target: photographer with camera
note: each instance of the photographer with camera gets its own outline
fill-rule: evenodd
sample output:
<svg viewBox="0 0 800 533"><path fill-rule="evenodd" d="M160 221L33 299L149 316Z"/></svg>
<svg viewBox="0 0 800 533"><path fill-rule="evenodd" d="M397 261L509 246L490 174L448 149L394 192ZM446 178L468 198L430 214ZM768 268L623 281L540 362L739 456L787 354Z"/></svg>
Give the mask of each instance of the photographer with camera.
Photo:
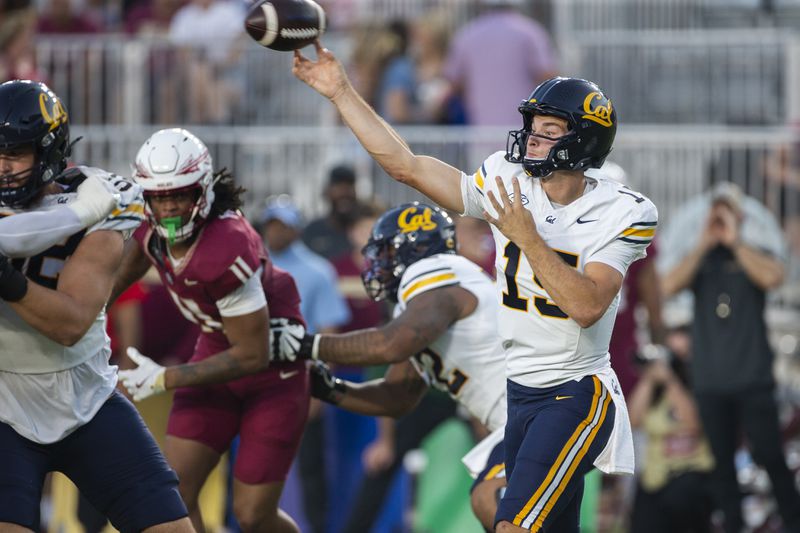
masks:
<svg viewBox="0 0 800 533"><path fill-rule="evenodd" d="M785 243L776 220L756 199L746 196L732 183L720 183L715 187L705 208L705 225L699 226L703 211L682 213L677 224L664 232L662 249L672 254L663 281L665 298L689 288L694 295L691 382L704 430L709 440L716 464L711 478L717 506L725 513L724 531L738 533L743 527L741 491L737 482L734 455L739 445L739 430L743 430L755 461L767 470L785 531L800 531L800 499L784 457L775 398L775 381L772 368L774 356L768 341L764 315L767 291L777 288L782 283L784 274L783 258ZM691 225L701 231L690 232Z"/></svg>

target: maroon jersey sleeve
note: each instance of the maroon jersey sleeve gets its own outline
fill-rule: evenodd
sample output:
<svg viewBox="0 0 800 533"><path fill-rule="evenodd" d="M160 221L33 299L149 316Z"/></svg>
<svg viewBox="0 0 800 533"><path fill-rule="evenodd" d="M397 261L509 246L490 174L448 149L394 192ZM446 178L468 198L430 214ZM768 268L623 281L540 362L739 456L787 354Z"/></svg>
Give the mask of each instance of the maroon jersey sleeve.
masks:
<svg viewBox="0 0 800 533"><path fill-rule="evenodd" d="M238 289L263 266L266 273L272 269L260 238L253 228L240 215L231 213L224 215L207 227L201 240L202 250L198 250L195 255L196 265L200 280L206 284L205 288L211 300L216 301Z"/></svg>

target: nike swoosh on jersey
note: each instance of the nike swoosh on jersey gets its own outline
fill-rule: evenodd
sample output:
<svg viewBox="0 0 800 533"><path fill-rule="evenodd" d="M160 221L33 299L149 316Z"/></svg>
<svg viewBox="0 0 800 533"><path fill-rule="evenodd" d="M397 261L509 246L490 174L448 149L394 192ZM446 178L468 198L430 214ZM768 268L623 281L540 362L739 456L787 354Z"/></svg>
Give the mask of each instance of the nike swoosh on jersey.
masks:
<svg viewBox="0 0 800 533"><path fill-rule="evenodd" d="M556 396L555 398L558 402L558 400L562 400L572 398L575 396Z"/></svg>
<svg viewBox="0 0 800 533"><path fill-rule="evenodd" d="M279 375L282 380L288 379L293 376L299 373L299 370L296 370L287 372L283 371L280 371Z"/></svg>
<svg viewBox="0 0 800 533"><path fill-rule="evenodd" d="M184 279L184 282L186 286L193 286L198 284L198 281L191 280L187 278L188 279Z"/></svg>
<svg viewBox="0 0 800 533"><path fill-rule="evenodd" d="M597 221L598 219L582 220L579 216L576 222L579 224L583 224Z"/></svg>

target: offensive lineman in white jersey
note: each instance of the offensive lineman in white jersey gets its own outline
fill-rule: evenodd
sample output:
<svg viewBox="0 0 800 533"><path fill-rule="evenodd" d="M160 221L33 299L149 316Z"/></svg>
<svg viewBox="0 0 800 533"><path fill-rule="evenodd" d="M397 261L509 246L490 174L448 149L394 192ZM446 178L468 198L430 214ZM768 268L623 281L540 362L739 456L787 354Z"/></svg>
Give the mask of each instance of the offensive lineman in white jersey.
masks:
<svg viewBox="0 0 800 533"><path fill-rule="evenodd" d="M611 181L584 176L585 168L600 167L611 149L616 131L616 116L611 102L594 83L574 78L554 78L541 84L520 106L524 128L511 132L507 152L493 154L472 177L434 158L413 154L396 132L384 122L354 90L336 57L316 42L317 62L295 52L293 73L332 102L361 143L390 176L422 192L446 208L490 221L497 245L498 295L503 305L498 325L507 357L508 385L508 417L505 439L508 487L495 517L495 531L577 531L584 474L595 464L610 473L633 473L633 448L624 400L610 366L608 343L624 273L633 261L643 256L657 225L657 209L647 198Z"/></svg>
<svg viewBox="0 0 800 533"><path fill-rule="evenodd" d="M68 116L59 98L42 83L17 80L0 84L0 217L0 296L0 531L39 531L41 493L47 472L61 471L74 482L89 501L121 531L176 532L193 531L177 489L177 480L133 406L116 389L116 367L109 365L110 347L105 331L105 306L122 253L123 242L143 219L142 190L133 183L96 168L80 167L65 170L70 149Z"/></svg>
<svg viewBox="0 0 800 533"><path fill-rule="evenodd" d="M381 327L340 334L306 334L299 325L272 326L274 354L284 360L311 359L347 365L391 364L384 378L361 384L342 381L332 377L324 364L312 367L312 394L339 407L365 415L401 417L411 411L423 397L429 385L449 394L491 431L503 428L506 418L504 353L496 334L498 309L494 284L478 265L456 254L455 230L451 218L439 208L415 202L390 209L377 220L363 252L368 262L362 277L367 292L375 301L387 299L396 303L393 320ZM486 487L473 489L473 508L486 527L491 527L494 516L494 490Z"/></svg>

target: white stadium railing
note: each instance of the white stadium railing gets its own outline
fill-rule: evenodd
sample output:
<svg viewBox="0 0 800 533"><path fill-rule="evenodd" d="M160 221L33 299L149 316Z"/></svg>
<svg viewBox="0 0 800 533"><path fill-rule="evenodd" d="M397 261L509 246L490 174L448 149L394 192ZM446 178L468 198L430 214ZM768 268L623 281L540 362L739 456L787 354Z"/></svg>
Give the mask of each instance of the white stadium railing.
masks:
<svg viewBox="0 0 800 533"><path fill-rule="evenodd" d="M165 41L131 39L116 34L78 38L48 37L37 41L37 63L45 77L64 98L74 123L93 124L212 123L246 125L314 125L332 122L329 105L291 75L291 54L267 51L248 40L244 42L242 59L235 68L210 67L202 57L202 51L180 50ZM621 120L626 123L686 123L752 125L778 125L800 120L800 101L795 96L800 83L800 33L764 30L658 31L579 32L559 41L563 73L597 81L614 100ZM329 34L324 42L347 63L352 42L346 34ZM213 113L216 108L229 108L229 112Z"/></svg>
<svg viewBox="0 0 800 533"><path fill-rule="evenodd" d="M651 197L658 205L662 218L666 219L684 202L700 194L716 181L732 181L741 185L746 192L762 200L779 216L800 212L796 197L788 193L787 186L765 176L763 170L768 158L799 141L791 129L640 126L623 126L618 133L615 148L610 157L626 169L632 186ZM344 161L355 166L360 177L359 187L365 195L376 194L392 204L416 197L407 187L395 183L377 169L349 131L345 127L315 127L195 127L191 128L211 147L217 166L226 166L235 173L238 181L250 191L246 201L248 209L254 208L268 195L282 193L292 194L307 213L319 213L319 195L325 181L327 168ZM506 130L493 128L409 127L398 129L415 152L438 157L469 173L473 172L489 153L505 148ZM139 146L156 127L121 128L110 126L74 127L74 136L84 137L75 147L74 160L126 174L130 172L130 163Z"/></svg>
<svg viewBox="0 0 800 533"><path fill-rule="evenodd" d="M556 0L551 3L555 11L573 32L629 29L642 30L676 30L718 28L750 28L759 26L780 27L796 27L800 21L800 1L796 0L591 0Z"/></svg>

